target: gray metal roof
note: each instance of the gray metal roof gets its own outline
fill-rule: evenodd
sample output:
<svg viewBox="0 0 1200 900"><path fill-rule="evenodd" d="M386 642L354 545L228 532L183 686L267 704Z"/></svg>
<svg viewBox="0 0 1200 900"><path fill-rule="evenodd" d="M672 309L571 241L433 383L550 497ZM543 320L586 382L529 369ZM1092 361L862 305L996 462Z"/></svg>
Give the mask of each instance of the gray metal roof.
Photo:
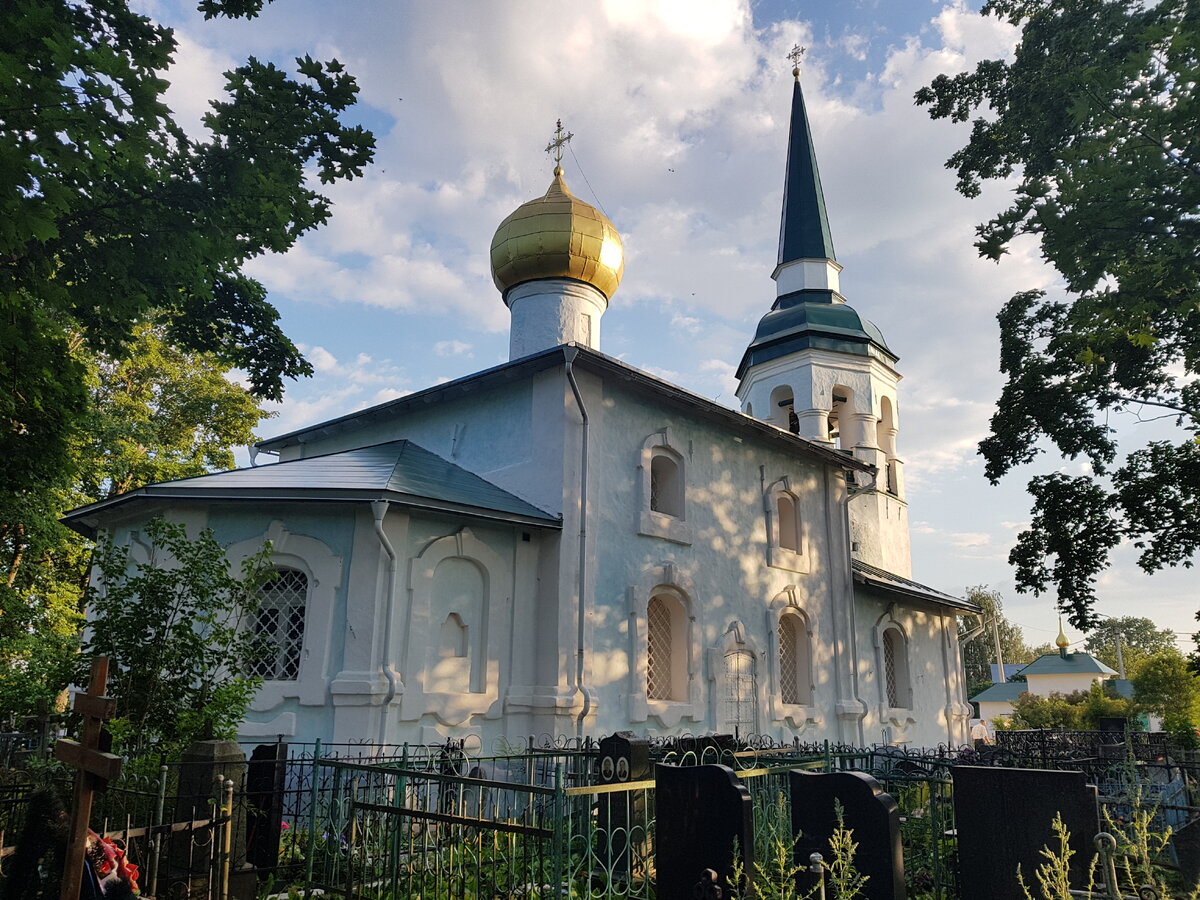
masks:
<svg viewBox="0 0 1200 900"><path fill-rule="evenodd" d="M97 526L100 514L134 500L177 499L256 501L354 501L387 500L409 506L543 526L560 527L561 520L475 474L405 439L331 454L155 484L72 511L63 520L65 524L90 536Z"/></svg>
<svg viewBox="0 0 1200 900"><path fill-rule="evenodd" d="M949 595L927 586L906 578L857 560L852 561L854 581L883 591L901 595L907 599L918 599L968 613L980 613L980 608L969 601Z"/></svg>

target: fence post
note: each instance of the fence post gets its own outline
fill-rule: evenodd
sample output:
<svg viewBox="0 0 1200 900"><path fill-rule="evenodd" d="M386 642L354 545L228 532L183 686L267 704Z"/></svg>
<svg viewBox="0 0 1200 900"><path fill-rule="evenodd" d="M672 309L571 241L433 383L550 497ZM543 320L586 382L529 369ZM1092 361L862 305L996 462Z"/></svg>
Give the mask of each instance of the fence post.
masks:
<svg viewBox="0 0 1200 900"><path fill-rule="evenodd" d="M154 827L154 836L149 875L147 882L149 894L153 896L157 896L162 844L162 837L161 826L163 822L168 773L168 767L164 764L160 768L156 805L152 823Z"/></svg>
<svg viewBox="0 0 1200 900"><path fill-rule="evenodd" d="M554 856L553 871L554 881L551 896L561 896L563 879L564 851L562 838L563 834L563 817L565 802L563 782L563 767L561 762L555 764L553 815L553 821L554 835L552 843L552 852Z"/></svg>
<svg viewBox="0 0 1200 900"><path fill-rule="evenodd" d="M312 888L315 850L318 832L318 825L317 818L318 812L319 764L321 752L321 740L318 736L314 742L309 804L309 839L306 856L305 900L310 900L312 893Z"/></svg>
<svg viewBox="0 0 1200 900"><path fill-rule="evenodd" d="M226 900L229 893L229 882L231 865L234 812L233 802L234 782L228 778L224 783L224 806L225 820L222 831L221 862L218 889L218 900Z"/></svg>

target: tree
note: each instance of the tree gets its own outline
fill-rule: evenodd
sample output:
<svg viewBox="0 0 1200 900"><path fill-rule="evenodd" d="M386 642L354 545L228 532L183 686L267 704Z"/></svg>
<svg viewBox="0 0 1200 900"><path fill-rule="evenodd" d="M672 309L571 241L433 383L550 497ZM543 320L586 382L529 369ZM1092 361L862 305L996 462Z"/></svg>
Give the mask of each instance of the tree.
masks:
<svg viewBox="0 0 1200 900"><path fill-rule="evenodd" d="M1186 658L1175 648L1157 651L1146 659L1132 680L1135 702L1163 718L1163 729L1185 738L1190 745L1195 742L1195 727L1200 721L1200 678L1189 669Z"/></svg>
<svg viewBox="0 0 1200 900"><path fill-rule="evenodd" d="M1118 670L1117 641L1121 643L1121 654L1127 673L1135 673L1145 659L1159 651L1175 649L1176 634L1170 629L1160 629L1148 618L1131 616L1106 619L1089 634L1085 644L1085 650L1110 667Z"/></svg>
<svg viewBox="0 0 1200 900"><path fill-rule="evenodd" d="M143 528L143 537L149 546L148 559L137 563L130 548L103 541L95 552L100 584L88 593L91 619L78 674L84 678L92 656L110 656L110 693L117 701L117 718L108 724L116 744L126 751L153 746L171 756L199 738L233 738L260 680L240 673L248 672L255 648L255 637L244 625L244 618L256 609L259 590L270 574L268 549L246 561L238 578L230 573L224 549L207 530L193 541L183 526L155 518Z"/></svg>
<svg viewBox="0 0 1200 900"><path fill-rule="evenodd" d="M1002 653L1006 664L1031 662L1033 658L1020 627L1010 622L1003 614L1003 604L999 593L982 585L967 588L967 599L981 607L980 616L968 615L963 617L963 629L968 632L982 624L986 627L979 636L963 645L963 663L968 685L968 696L973 696L992 684L991 664L995 662L994 643L990 621L996 617Z"/></svg>
<svg viewBox="0 0 1200 900"><path fill-rule="evenodd" d="M1016 178L1013 204L977 229L981 255L998 260L1019 235L1032 235L1066 284L1061 300L1033 290L1015 294L1000 311L1001 367L1007 379L981 450L992 483L1043 452L1047 441L1068 458L1085 457L1093 474L1071 476L1058 471L1032 477L1033 520L1010 554L1020 591L1056 592L1058 606L1081 630L1095 626L1095 582L1122 538L1142 549L1138 564L1149 573L1165 566L1189 566L1200 542L1200 223L1199 107L1196 102L1200 15L1186 0L989 0L982 10L1022 29L1013 61L987 60L969 72L939 77L915 95L933 117L972 122L970 140L946 164L958 172L958 191L977 197L983 180ZM1109 415L1120 411L1163 418L1179 429L1175 439L1145 443L1121 459Z"/></svg>
<svg viewBox="0 0 1200 900"><path fill-rule="evenodd" d="M267 252L281 252L330 216L330 200L309 186L312 176L324 184L360 175L374 153L372 134L338 119L354 103L358 85L339 63L297 59L297 78L253 58L226 75L226 93L203 119L210 136L199 140L183 132L162 100L175 43L172 32L129 10L126 0L10 0L0 35L0 384L0 459L0 494L53 492L71 481L71 444L88 410L86 358L126 359L137 327L153 320L168 343L184 352L213 353L223 366L245 370L254 395L279 399L285 378L308 374L312 369L277 325L278 315L262 286L242 271L248 261ZM263 0L201 0L204 16L253 17Z"/></svg>
<svg viewBox="0 0 1200 900"><path fill-rule="evenodd" d="M82 345L76 349L89 391L86 423L68 449L73 482L52 492L0 495L0 720L29 714L50 703L70 679L75 662L90 544L57 521L63 511L153 482L200 475L235 464L231 447L252 443L256 426L266 416L246 389L228 379L214 354L186 353L167 345L161 328L144 324L135 329L126 360L87 355Z"/></svg>

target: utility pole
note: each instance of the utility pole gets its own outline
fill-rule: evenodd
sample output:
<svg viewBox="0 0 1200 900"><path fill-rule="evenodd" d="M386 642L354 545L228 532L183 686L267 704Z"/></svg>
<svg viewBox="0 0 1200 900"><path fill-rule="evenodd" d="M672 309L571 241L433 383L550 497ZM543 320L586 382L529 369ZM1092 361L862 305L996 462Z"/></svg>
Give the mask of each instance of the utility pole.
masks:
<svg viewBox="0 0 1200 900"><path fill-rule="evenodd" d="M1118 670L1118 675L1120 679L1125 679L1126 675L1123 657L1122 636L1120 632L1115 633L1115 642Z"/></svg>
<svg viewBox="0 0 1200 900"><path fill-rule="evenodd" d="M992 619L991 623L994 642L994 646L998 669L998 680L994 679L994 683L1003 683L1007 681L1005 673L1002 653L999 635L998 625L999 615L995 615Z"/></svg>

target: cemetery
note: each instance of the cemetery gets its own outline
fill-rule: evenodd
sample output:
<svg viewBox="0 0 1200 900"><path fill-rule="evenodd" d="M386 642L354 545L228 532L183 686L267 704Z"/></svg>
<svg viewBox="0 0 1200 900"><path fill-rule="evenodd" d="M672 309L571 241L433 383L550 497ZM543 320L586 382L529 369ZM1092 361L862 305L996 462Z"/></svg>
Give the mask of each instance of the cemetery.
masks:
<svg viewBox="0 0 1200 900"><path fill-rule="evenodd" d="M1150 734L1108 732L1001 732L995 747L915 749L773 742L722 735L652 739L621 731L598 740L534 737L486 748L462 742L401 746L199 742L172 766L132 760L91 798L90 827L122 850L136 873L142 896L232 898L335 896L360 898L577 897L581 898L808 897L1016 900L1026 897L1017 870L1035 898L1068 895L1039 892L1038 868L1060 863L1078 897L1182 897L1200 874L1200 844L1194 832L1196 760ZM36 853L38 822L68 814L63 768L27 752L6 760L0 790L0 868L4 897L60 896L24 879Z"/></svg>

